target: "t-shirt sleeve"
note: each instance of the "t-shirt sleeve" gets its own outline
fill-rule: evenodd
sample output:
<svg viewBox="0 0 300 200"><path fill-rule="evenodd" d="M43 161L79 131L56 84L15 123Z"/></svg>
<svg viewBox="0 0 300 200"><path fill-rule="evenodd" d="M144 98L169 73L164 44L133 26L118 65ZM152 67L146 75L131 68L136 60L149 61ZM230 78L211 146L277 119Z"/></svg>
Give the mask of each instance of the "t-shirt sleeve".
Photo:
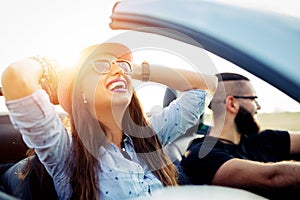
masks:
<svg viewBox="0 0 300 200"><path fill-rule="evenodd" d="M188 149L187 156L182 158L181 165L185 173L189 178L192 184L198 184L196 185L205 184L211 184L214 176L218 169L227 161L233 158L224 148L218 148L218 144L214 143L217 141L206 141L202 139L204 138L200 138L194 140Z"/></svg>
<svg viewBox="0 0 300 200"><path fill-rule="evenodd" d="M260 133L260 135L262 142L267 149L271 152L271 154L277 157L278 161L283 160L289 159L290 155L290 137L288 132L287 131L271 130L265 130Z"/></svg>

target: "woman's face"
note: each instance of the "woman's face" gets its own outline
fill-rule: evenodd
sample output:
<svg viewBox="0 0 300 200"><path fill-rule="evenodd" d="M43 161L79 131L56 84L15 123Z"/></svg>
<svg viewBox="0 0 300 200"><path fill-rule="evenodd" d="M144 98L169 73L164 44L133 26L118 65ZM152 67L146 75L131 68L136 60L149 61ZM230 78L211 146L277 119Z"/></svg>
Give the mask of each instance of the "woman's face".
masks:
<svg viewBox="0 0 300 200"><path fill-rule="evenodd" d="M101 55L101 57L97 57L97 59L93 59L89 66L90 68L87 74L83 80L83 84L82 86L86 100L90 105L94 105L94 111L96 115L97 119L101 121L102 115L107 115L108 113L113 111L120 115L120 112L124 112L127 107L131 101L133 93L133 88L131 78L129 73L130 69L126 65L126 61L124 64L123 62L117 63L117 58L111 55Z"/></svg>

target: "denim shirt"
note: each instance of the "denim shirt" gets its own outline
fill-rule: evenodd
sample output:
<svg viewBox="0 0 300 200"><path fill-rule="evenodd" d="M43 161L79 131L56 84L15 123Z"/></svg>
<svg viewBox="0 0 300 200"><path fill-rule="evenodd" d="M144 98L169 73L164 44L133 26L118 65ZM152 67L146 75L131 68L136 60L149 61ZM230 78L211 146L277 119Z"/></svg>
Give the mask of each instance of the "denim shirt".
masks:
<svg viewBox="0 0 300 200"><path fill-rule="evenodd" d="M38 156L51 176L53 177L54 183L59 199L69 199L72 193L72 189L70 183L70 174L66 174L67 161L67 157L72 148L72 138L63 125L59 116L44 90L38 90L31 95L20 99L5 102L10 113L10 118L14 127L20 130L24 141L29 148L34 148ZM100 189L99 193L100 199L131 199L141 197L149 197L154 191L163 187L162 183L159 180L151 171L143 160L139 159L129 134L124 133L125 137L124 142L124 149L130 158L125 158L122 153L116 145L112 143L108 143L100 147L99 169L98 172ZM159 114L151 117L150 121L162 144L165 145L171 142L181 135L197 121L203 112L205 104L206 92L201 90L190 90L182 94L178 99L173 102Z"/></svg>

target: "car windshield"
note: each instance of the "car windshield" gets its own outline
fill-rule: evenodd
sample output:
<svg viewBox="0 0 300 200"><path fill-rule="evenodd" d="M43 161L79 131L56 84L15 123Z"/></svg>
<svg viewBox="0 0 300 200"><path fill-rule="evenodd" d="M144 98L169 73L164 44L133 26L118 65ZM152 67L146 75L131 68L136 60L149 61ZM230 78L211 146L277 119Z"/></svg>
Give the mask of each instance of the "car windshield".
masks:
<svg viewBox="0 0 300 200"><path fill-rule="evenodd" d="M261 129L275 129L296 131L300 131L300 127L298 123L300 119L300 104L296 101L271 85L262 79L248 72L236 65L212 53L205 51L211 62L219 73L224 72L230 72L239 73L249 78L256 90L257 100L262 108L258 112L257 116L261 124ZM163 104L166 88L164 85L147 83L149 84L144 85L137 90L138 95L139 95L145 109L149 116L161 112L164 106ZM158 50L151 50L153 51L146 50L146 51L135 52L137 58L149 60L149 62L156 63L158 62L163 63L177 67L186 67L193 70L187 61L175 54L166 51ZM205 114L205 123L212 125L212 114L210 109L206 107ZM196 72L198 68L193 68ZM136 61L140 62L143 60L138 60ZM153 94L155 94L155 98L153 98ZM204 51L200 49L197 51Z"/></svg>

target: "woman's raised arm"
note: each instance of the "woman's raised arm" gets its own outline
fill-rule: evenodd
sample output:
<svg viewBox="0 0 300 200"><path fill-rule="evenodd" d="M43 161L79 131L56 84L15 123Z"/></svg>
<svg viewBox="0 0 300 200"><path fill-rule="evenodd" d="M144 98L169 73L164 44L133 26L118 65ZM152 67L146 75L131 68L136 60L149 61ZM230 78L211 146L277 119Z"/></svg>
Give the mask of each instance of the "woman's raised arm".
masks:
<svg viewBox="0 0 300 200"><path fill-rule="evenodd" d="M5 96L6 100L13 100L21 98L27 96L31 94L35 91L42 88L40 87L39 81L43 73L43 70L40 64L34 60L30 59L24 59L26 60L21 60L11 64L5 69L2 75L2 83L3 95Z"/></svg>
<svg viewBox="0 0 300 200"><path fill-rule="evenodd" d="M15 62L9 65L4 71L2 75L2 89L3 95L7 100L13 100L21 98L29 95L33 93L39 89L44 89L48 93L50 100L53 104L58 104L57 95L58 76L57 65L53 62L43 57L33 57L26 59Z"/></svg>
<svg viewBox="0 0 300 200"><path fill-rule="evenodd" d="M217 86L217 78L213 75L204 74L193 71L182 69L175 68L171 68L155 64L145 64L145 66L139 65L135 65L133 71L132 77L140 80L144 79L148 74L148 80L154 82L160 83L168 86L172 88L180 91L184 91L192 89L199 89L203 90L210 91L213 95ZM145 73L146 70L147 74L142 77L143 72ZM150 68L145 70L148 66Z"/></svg>

